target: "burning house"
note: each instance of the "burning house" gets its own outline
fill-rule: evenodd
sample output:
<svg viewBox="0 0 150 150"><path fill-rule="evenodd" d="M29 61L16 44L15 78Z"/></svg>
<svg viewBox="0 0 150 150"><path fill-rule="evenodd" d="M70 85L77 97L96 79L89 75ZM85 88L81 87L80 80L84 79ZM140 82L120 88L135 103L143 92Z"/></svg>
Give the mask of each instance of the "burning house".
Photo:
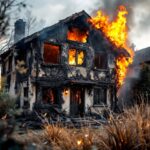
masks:
<svg viewBox="0 0 150 150"><path fill-rule="evenodd" d="M36 106L41 107L48 104L53 105L57 105L68 114L72 116L82 115L88 112L90 107L99 108L103 108L103 106L107 106L113 108L116 102L117 83L116 70L116 58L120 58L124 56L125 58L129 57L129 53L123 48L119 48L108 39L101 30L94 28L90 21L91 18L84 10L60 21L56 24L46 28L27 37L23 38L25 23L21 20L16 23L14 44L11 48L0 55L1 59L2 75L6 77L6 88L9 93L16 96L19 102L20 108L27 108L31 110Z"/></svg>

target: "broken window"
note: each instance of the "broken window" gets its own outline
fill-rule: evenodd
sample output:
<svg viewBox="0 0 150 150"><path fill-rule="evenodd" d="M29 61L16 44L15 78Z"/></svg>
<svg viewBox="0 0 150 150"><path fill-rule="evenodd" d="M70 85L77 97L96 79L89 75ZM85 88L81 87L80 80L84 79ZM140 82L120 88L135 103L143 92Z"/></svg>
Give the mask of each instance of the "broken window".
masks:
<svg viewBox="0 0 150 150"><path fill-rule="evenodd" d="M55 64L59 64L60 62L60 54L61 56L60 52L61 54L60 47L60 46L53 45L51 44L45 43L44 46L44 55L43 53L44 61L45 63L50 64L48 63Z"/></svg>
<svg viewBox="0 0 150 150"><path fill-rule="evenodd" d="M43 102L47 104L58 104L58 95L57 90L56 90L52 88L43 88Z"/></svg>
<svg viewBox="0 0 150 150"><path fill-rule="evenodd" d="M79 28L72 28L74 27L70 28L67 34L67 38L68 40L80 42L85 43L87 42L88 32L84 30L81 31Z"/></svg>
<svg viewBox="0 0 150 150"><path fill-rule="evenodd" d="M70 65L83 65L84 61L84 52L82 50L70 49L69 52L69 59L68 60Z"/></svg>
<svg viewBox="0 0 150 150"><path fill-rule="evenodd" d="M106 89L104 88L95 88L94 91L94 105L103 105L107 103L106 100Z"/></svg>
<svg viewBox="0 0 150 150"><path fill-rule="evenodd" d="M107 55L106 54L102 54L98 53L99 54L95 54L95 58L94 62L95 66L94 64L95 68L96 69L106 69L107 67Z"/></svg>

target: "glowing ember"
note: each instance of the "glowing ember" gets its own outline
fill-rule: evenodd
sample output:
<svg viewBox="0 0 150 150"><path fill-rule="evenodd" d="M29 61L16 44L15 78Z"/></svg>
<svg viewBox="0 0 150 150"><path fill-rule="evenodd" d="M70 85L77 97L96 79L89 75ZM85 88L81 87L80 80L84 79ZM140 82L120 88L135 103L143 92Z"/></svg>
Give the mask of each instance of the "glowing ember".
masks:
<svg viewBox="0 0 150 150"><path fill-rule="evenodd" d="M72 28L72 29L68 31L67 35L67 39L69 40L76 41L84 43L88 42L87 41L87 39L88 33L84 31L79 30L81 29L76 28Z"/></svg>
<svg viewBox="0 0 150 150"><path fill-rule="evenodd" d="M77 143L78 147L79 146L82 144L82 140L78 140Z"/></svg>
<svg viewBox="0 0 150 150"><path fill-rule="evenodd" d="M82 51L78 51L75 49L70 49L69 52L69 60L68 60L70 65L82 65L84 61L84 52Z"/></svg>
<svg viewBox="0 0 150 150"><path fill-rule="evenodd" d="M66 97L69 93L69 91L66 87L63 92L63 93Z"/></svg>
<svg viewBox="0 0 150 150"><path fill-rule="evenodd" d="M111 22L109 16L105 15L102 11L98 11L96 16L90 19L89 21L92 25L94 27L97 29L101 30L104 34L116 47L120 49L124 49L130 54L130 58L127 59L126 56L124 56L122 55L117 58L116 63L117 82L117 86L118 88L122 85L127 73L127 67L132 63L133 59L133 51L132 49L128 47L127 42L128 44L128 35L127 20L126 16L128 13L125 7L124 6L120 6L118 12L116 19L115 19L112 21Z"/></svg>

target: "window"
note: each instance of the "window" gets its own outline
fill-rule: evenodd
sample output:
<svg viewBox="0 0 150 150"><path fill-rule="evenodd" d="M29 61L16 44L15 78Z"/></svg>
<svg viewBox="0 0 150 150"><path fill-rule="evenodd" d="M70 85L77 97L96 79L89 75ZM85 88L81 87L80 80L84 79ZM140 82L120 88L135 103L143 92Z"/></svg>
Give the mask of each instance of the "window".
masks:
<svg viewBox="0 0 150 150"><path fill-rule="evenodd" d="M28 87L24 87L24 97L28 98Z"/></svg>
<svg viewBox="0 0 150 150"><path fill-rule="evenodd" d="M69 52L69 59L68 60L70 65L83 65L84 61L84 52L82 50L70 49Z"/></svg>
<svg viewBox="0 0 150 150"><path fill-rule="evenodd" d="M43 53L44 61L45 63L50 64L48 63L55 64L59 64L60 62L60 54L61 56L60 51L60 46L53 45L51 44L45 43L44 46L44 55Z"/></svg>
<svg viewBox="0 0 150 150"><path fill-rule="evenodd" d="M94 91L94 105L103 105L107 103L106 100L106 89L104 88L95 88Z"/></svg>
<svg viewBox="0 0 150 150"><path fill-rule="evenodd" d="M85 43L87 42L88 32L87 31L82 29L81 31L79 28L70 28L68 31L67 35L67 39L73 41L75 41Z"/></svg>
<svg viewBox="0 0 150 150"><path fill-rule="evenodd" d="M46 104L58 104L59 103L58 100L59 99L58 96L58 91L56 89L50 88L43 88L42 92L43 94L43 103Z"/></svg>
<svg viewBox="0 0 150 150"><path fill-rule="evenodd" d="M106 69L107 67L107 55L106 54L102 54L98 53L99 54L95 54L95 58L94 63L95 65L95 69Z"/></svg>
<svg viewBox="0 0 150 150"><path fill-rule="evenodd" d="M114 68L115 66L115 57L111 54L109 54L108 57L108 64L109 68Z"/></svg>

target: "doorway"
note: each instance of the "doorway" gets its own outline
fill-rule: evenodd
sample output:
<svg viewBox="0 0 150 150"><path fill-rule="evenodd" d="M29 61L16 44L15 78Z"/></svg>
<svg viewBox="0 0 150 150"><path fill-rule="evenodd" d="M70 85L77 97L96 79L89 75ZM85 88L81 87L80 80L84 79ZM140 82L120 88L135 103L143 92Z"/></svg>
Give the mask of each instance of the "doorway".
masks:
<svg viewBox="0 0 150 150"><path fill-rule="evenodd" d="M71 88L70 103L70 115L76 117L80 116L81 118L84 114L84 98L85 92L84 88L78 87L75 87Z"/></svg>

